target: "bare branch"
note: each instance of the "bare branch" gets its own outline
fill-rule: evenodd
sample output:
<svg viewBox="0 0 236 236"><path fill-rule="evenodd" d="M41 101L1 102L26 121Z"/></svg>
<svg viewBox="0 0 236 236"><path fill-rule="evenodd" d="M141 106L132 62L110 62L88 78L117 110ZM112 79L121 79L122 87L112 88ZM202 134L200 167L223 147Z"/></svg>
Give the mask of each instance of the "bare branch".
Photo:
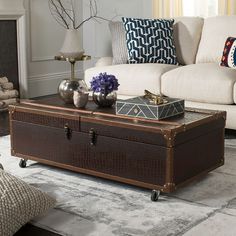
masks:
<svg viewBox="0 0 236 236"><path fill-rule="evenodd" d="M98 16L94 16L94 20L98 21L96 22L101 22L99 21L97 20L99 19L105 21L109 21L107 22L111 21L111 20Z"/></svg>
<svg viewBox="0 0 236 236"><path fill-rule="evenodd" d="M69 29L69 26L62 14L60 12L57 5L55 4L54 0L49 0L49 7L52 14L52 15L57 22L61 25L61 22L60 24L58 19L60 16L60 18L64 24L67 29ZM53 14L53 10L50 6L50 3L54 8L54 12L55 10L56 14Z"/></svg>
<svg viewBox="0 0 236 236"><path fill-rule="evenodd" d="M77 27L76 26L76 22L75 11L75 7L73 1L74 0L71 0L72 12L73 24L73 28Z"/></svg>
<svg viewBox="0 0 236 236"><path fill-rule="evenodd" d="M84 23L94 18L94 16L91 16L81 22L75 29L79 29Z"/></svg>
<svg viewBox="0 0 236 236"><path fill-rule="evenodd" d="M97 8L97 4L96 0L90 0L92 8L93 8L94 14L92 15L97 16L98 11ZM94 2L94 6L93 4ZM92 2L93 2L93 3L92 4Z"/></svg>
<svg viewBox="0 0 236 236"><path fill-rule="evenodd" d="M59 19L57 13L51 13L54 18L60 25L66 29L68 29L64 22L60 17Z"/></svg>
<svg viewBox="0 0 236 236"><path fill-rule="evenodd" d="M58 2L61 8L66 15L72 23L74 22L73 18L72 18L65 8L61 1L62 0L58 0ZM73 7L72 5L71 7Z"/></svg>
<svg viewBox="0 0 236 236"><path fill-rule="evenodd" d="M75 29L79 29L84 23L92 19L98 21L98 19L102 20L109 21L109 20L103 17L99 16L98 15L97 0L89 0L89 9L90 13L88 17L81 22L77 24L77 17L79 16L76 16L74 0L48 0L49 4L49 8L52 15L55 20L62 26L68 30L71 26Z"/></svg>

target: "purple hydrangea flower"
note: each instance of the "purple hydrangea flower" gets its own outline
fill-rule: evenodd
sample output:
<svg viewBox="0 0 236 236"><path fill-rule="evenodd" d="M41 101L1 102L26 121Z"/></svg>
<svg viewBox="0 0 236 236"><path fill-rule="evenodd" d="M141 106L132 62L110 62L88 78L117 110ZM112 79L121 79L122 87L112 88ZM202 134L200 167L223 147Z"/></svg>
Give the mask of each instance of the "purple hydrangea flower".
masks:
<svg viewBox="0 0 236 236"><path fill-rule="evenodd" d="M113 75L109 75L105 72L106 73L101 73L97 76L93 77L91 81L90 82L92 91L96 92L100 92L103 94L107 95L107 94L112 92L113 91L118 90L118 86L120 85L118 82L117 78Z"/></svg>

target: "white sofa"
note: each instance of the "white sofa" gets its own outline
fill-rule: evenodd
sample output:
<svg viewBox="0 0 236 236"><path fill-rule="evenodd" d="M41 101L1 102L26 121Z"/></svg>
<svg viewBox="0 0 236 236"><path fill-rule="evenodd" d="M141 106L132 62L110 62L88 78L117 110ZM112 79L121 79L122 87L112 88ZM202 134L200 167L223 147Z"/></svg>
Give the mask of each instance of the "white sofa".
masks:
<svg viewBox="0 0 236 236"><path fill-rule="evenodd" d="M178 61L183 65L181 66L162 64L128 64L112 65L112 57L108 57L102 58L97 62L96 66L85 71L85 79L88 84L92 77L102 72L113 74L119 79L120 86L117 94L133 96L143 95L145 88L155 93L162 93L167 96L185 99L186 107L203 108L227 111L226 127L232 129L236 129L236 70L219 65L222 55L225 42L228 36L236 37L236 16L220 16L205 19L197 17L184 17L175 19L174 32L174 40L176 48Z"/></svg>

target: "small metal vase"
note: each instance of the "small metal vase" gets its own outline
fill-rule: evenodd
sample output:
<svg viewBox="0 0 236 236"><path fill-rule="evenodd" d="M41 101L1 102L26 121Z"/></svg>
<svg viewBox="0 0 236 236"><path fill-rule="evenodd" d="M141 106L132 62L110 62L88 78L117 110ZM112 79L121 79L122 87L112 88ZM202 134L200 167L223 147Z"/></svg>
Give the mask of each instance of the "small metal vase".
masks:
<svg viewBox="0 0 236 236"><path fill-rule="evenodd" d="M98 105L100 107L110 107L114 105L117 99L117 95L115 91L112 92L107 94L105 94L101 92L93 92L93 99L94 103Z"/></svg>
<svg viewBox="0 0 236 236"><path fill-rule="evenodd" d="M63 79L58 88L58 91L59 95L64 102L68 104L72 104L74 103L73 99L74 91L82 90L83 91L88 91L87 85L83 79L73 79L75 80L67 79Z"/></svg>
<svg viewBox="0 0 236 236"><path fill-rule="evenodd" d="M74 101L74 105L78 108L84 108L88 102L89 93L87 92L74 91L73 99Z"/></svg>

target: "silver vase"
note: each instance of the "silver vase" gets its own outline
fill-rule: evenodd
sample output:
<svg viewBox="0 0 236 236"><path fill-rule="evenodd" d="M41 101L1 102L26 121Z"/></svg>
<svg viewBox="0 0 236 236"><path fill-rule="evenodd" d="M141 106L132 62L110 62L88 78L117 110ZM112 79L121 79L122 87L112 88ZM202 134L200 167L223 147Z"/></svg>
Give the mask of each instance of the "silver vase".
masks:
<svg viewBox="0 0 236 236"><path fill-rule="evenodd" d="M110 107L115 104L116 100L117 100L117 96L116 92L113 91L113 92L106 94L105 94L101 92L93 92L93 100L95 103L96 104L100 107Z"/></svg>
<svg viewBox="0 0 236 236"><path fill-rule="evenodd" d="M88 102L89 94L90 93L86 92L74 91L73 99L74 103L74 105L78 108L84 108Z"/></svg>
<svg viewBox="0 0 236 236"><path fill-rule="evenodd" d="M87 85L83 79L73 79L75 80L67 79L63 79L58 88L58 91L59 95L64 102L69 104L73 104L74 101L73 100L74 91L78 91L79 90L84 91L88 91Z"/></svg>

